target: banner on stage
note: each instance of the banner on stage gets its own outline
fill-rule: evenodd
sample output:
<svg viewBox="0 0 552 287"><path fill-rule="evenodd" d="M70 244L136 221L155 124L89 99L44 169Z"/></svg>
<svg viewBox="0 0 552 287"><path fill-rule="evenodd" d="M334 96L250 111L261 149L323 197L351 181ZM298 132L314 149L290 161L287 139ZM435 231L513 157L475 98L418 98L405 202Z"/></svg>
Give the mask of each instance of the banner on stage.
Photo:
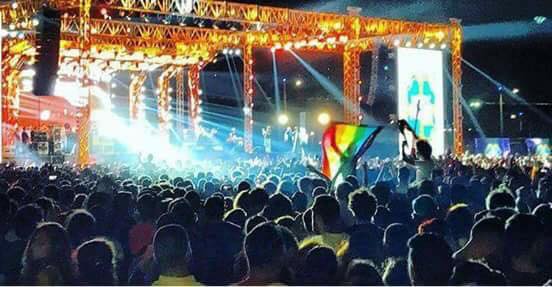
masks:
<svg viewBox="0 0 552 287"><path fill-rule="evenodd" d="M415 131L419 138L428 140L432 146L434 155L440 155L445 153L444 116L444 93L443 70L443 56L441 51L400 47L397 49L398 85L398 118L406 120ZM400 135L399 143L403 141L402 135Z"/></svg>

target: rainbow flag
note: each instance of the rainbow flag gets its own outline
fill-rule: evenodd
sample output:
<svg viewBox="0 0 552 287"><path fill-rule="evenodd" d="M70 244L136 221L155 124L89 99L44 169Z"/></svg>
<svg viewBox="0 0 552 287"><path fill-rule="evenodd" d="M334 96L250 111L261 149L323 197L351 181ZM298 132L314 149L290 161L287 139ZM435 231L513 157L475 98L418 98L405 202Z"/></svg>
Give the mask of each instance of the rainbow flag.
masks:
<svg viewBox="0 0 552 287"><path fill-rule="evenodd" d="M356 162L364 153L372 143L376 135L380 132L383 127L373 127L363 126L341 123L332 123L325 131L322 138L322 173L332 180L340 173L346 175L351 172Z"/></svg>

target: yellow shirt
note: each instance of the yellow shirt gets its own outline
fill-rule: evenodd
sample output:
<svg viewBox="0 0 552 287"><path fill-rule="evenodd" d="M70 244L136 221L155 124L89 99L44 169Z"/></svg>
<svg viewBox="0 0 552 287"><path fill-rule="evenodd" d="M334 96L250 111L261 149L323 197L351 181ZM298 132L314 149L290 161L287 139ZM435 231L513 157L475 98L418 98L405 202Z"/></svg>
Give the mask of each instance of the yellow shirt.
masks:
<svg viewBox="0 0 552 287"><path fill-rule="evenodd" d="M197 282L194 277L193 275L188 276L184 277L179 277L165 276L161 275L157 281L153 282L152 286L201 286L201 283Z"/></svg>
<svg viewBox="0 0 552 287"><path fill-rule="evenodd" d="M337 254L343 253L343 249L348 247L348 243L349 237L346 233L324 233L322 234L313 236L306 238L300 243L299 247L300 249L310 244L317 244L323 246L332 248Z"/></svg>

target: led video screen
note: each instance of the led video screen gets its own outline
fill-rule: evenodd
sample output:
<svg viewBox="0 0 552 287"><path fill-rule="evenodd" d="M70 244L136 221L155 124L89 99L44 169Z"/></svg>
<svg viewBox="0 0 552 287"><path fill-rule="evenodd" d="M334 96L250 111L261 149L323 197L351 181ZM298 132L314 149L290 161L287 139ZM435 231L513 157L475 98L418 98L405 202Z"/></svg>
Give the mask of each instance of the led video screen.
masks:
<svg viewBox="0 0 552 287"><path fill-rule="evenodd" d="M440 155L445 153L444 116L444 107L443 56L441 51L435 50L408 48L397 48L398 86L398 108L397 110L399 119L405 119L415 131L420 138L428 140L431 144L433 148L433 155ZM405 139L400 135L399 144Z"/></svg>

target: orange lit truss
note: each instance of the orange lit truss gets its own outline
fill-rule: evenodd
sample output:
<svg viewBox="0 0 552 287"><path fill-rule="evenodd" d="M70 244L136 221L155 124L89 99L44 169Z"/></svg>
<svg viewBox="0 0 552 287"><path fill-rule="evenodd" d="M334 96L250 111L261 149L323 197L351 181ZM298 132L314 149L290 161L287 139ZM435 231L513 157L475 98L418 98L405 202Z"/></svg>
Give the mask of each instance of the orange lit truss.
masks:
<svg viewBox="0 0 552 287"><path fill-rule="evenodd" d="M199 77L201 70L224 48L239 48L243 51L244 65L244 145L247 152L253 151L252 135L253 125L253 98L255 94L252 48L286 47L300 50L305 49L339 53L343 54L344 76L344 119L354 124L361 121L360 102L362 98L360 91L360 53L370 51L377 40L391 46L396 38L407 37L413 46L419 41L448 44L450 48L452 63L454 130L454 151L458 154L463 152L462 113L460 102L461 92L461 54L462 30L458 19L446 24L435 24L305 11L216 1L200 0L195 4L192 13L187 13L184 9L182 0L24 0L0 7L0 17L4 27L14 26L32 31L32 20L41 4L45 2L62 11L62 39L60 57L60 65L76 64L82 69L79 79L84 87L89 87L89 75L94 67L113 72L124 70L134 71L130 92L130 104L131 118L138 118L139 91L145 79L144 72L155 69L164 69L159 81L159 119L163 124L167 122L168 95L167 89L170 78L177 75L177 106L183 107L183 82L184 70L188 73L189 121L194 129L199 126L200 84ZM34 50L33 33L26 33L24 37L6 37L2 47L2 93L5 99L2 104L5 123L14 124L17 120L17 80L18 69L24 62L33 60ZM190 27L180 24L152 24L140 17L162 17L171 15L186 16L201 20L224 21L241 24L239 29L224 29L216 27ZM85 104L79 126L78 162L85 165L89 160L89 125L90 104ZM110 19L111 15L116 16L133 15L128 20L123 17Z"/></svg>

